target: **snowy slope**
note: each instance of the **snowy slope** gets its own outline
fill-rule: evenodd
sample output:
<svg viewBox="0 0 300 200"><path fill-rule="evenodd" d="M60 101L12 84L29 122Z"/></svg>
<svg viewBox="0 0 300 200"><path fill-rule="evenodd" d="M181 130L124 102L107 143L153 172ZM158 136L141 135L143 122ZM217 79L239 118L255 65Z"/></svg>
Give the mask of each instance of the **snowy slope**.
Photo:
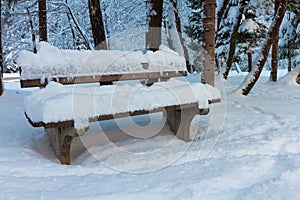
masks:
<svg viewBox="0 0 300 200"><path fill-rule="evenodd" d="M176 138L170 131L168 126L163 126L162 115L158 114L121 119L116 121L108 121L94 124L83 139L75 141L73 152L74 165L68 166L60 165L51 150L48 139L41 128L32 128L27 122L23 114L23 101L30 91L19 88L18 83L6 83L7 92L0 99L0 199L142 199L192 199L196 200L203 199L299 199L300 179L300 115L299 111L300 101L300 93L299 86L285 80L276 84L267 82L267 77L263 77L250 95L246 97L230 93L243 80L244 76L234 76L224 83L222 104L216 104L210 115L206 117L200 117L200 130L207 130L209 134L202 134L202 139L191 143L186 143ZM220 90L223 84L218 82ZM85 145L89 151L83 150ZM224 128L219 133L219 127ZM117 141L116 137L123 138ZM220 123L224 119L224 124Z"/></svg>

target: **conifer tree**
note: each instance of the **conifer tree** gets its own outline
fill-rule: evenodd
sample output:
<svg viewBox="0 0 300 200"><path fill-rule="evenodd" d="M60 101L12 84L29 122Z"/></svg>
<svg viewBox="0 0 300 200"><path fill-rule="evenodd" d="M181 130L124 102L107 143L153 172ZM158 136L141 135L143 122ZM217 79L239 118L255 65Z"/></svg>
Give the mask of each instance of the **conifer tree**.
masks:
<svg viewBox="0 0 300 200"><path fill-rule="evenodd" d="M244 14L245 18L241 24L238 32L237 49L238 49L237 54L235 58L235 60L242 60L241 56L245 54L247 55L248 63L248 71L249 73L252 69L252 55L256 52L259 45L262 41L266 34L267 30L266 26L256 21L256 17L255 8L251 6L249 7L248 7Z"/></svg>
<svg viewBox="0 0 300 200"><path fill-rule="evenodd" d="M189 0L188 3L188 8L189 6L191 10L191 14L189 16L189 25L187 26L185 26L185 31L188 36L196 42L201 43L203 39L203 30L204 32L203 24L203 20L202 22L203 16L203 1L195 0Z"/></svg>
<svg viewBox="0 0 300 200"><path fill-rule="evenodd" d="M290 0L288 7L288 11L286 15L286 19L287 19L283 25L281 30L280 37L281 38L279 44L280 49L279 53L280 59L287 59L288 61L288 71L291 71L296 62L293 63L293 59L300 54L296 52L298 51L296 50L300 48L300 5L295 4L295 2L291 1Z"/></svg>
<svg viewBox="0 0 300 200"><path fill-rule="evenodd" d="M277 29L280 27L284 17L286 10L288 2L288 0L280 0L279 7L274 18L272 23L268 31L267 37L262 47L261 51L258 55L257 59L255 62L254 69L248 75L245 80L238 89L243 95L247 96L256 83L259 78L266 61L271 47L273 43L273 38L276 33Z"/></svg>

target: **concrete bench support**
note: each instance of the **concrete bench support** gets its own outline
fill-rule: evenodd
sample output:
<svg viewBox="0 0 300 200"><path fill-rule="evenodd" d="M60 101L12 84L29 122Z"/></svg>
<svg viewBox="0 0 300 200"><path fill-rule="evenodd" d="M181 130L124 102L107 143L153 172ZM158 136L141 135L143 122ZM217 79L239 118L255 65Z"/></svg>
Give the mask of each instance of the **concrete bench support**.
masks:
<svg viewBox="0 0 300 200"><path fill-rule="evenodd" d="M210 109L199 109L197 105L195 105L195 106L187 108L183 108L178 110L173 110L167 111L167 121L170 126L171 130L177 135L177 137L187 142L193 140L190 135L190 126L193 119L196 115L204 115L208 114L209 110Z"/></svg>
<svg viewBox="0 0 300 200"><path fill-rule="evenodd" d="M75 129L71 126L67 126L65 127L52 128L44 129L47 133L53 150L56 156L60 161L63 164L70 165L71 163L71 145L73 138L77 135Z"/></svg>

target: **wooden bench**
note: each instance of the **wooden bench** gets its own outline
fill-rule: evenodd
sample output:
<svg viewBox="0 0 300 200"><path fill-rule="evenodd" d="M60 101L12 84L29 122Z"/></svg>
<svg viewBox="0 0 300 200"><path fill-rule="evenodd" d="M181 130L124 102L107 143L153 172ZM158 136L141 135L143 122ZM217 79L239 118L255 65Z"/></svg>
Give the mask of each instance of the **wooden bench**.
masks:
<svg viewBox="0 0 300 200"><path fill-rule="evenodd" d="M173 70L159 71L148 70L148 63L139 63L145 70L127 73L116 73L110 74L106 72L104 73L95 73L88 76L86 72L82 75L69 76L65 74L65 76L54 74L49 77L49 73L44 68L42 73L47 73L47 78L38 78L41 74L41 73L33 78L28 78L28 75L32 75L26 69L22 69L22 62L18 63L22 70L20 82L22 88L36 87L45 88L38 91L47 91L47 86L50 81L58 82L61 84L66 85L90 83L100 83L100 85L108 85L114 82L139 80L149 88L155 87L154 83L158 82L169 83L168 80L173 77L181 77L187 75L187 71L175 69ZM191 102L185 103L175 103L162 106L154 107L150 109L134 109L129 111L113 112L90 117L87 119L88 123L99 121L145 114L160 112L164 112L166 117L166 121L170 126L171 129L177 136L185 141L190 141L190 124L195 115L204 115L208 114L209 110L207 106L199 106L197 99L196 99ZM50 121L34 120L26 110L25 115L31 125L35 127L44 127L49 137L51 145L55 153L55 154L62 164L71 164L71 144L74 137L83 136L88 127L76 128L76 120L74 119ZM43 54L39 55L35 55L25 52L23 57L24 63L30 65L30 60L39 56L35 65L38 65L41 59ZM219 102L221 97L216 98L209 98L207 104ZM56 53L51 57L55 58L55 57L65 53L66 51L54 49ZM27 73L26 78L22 77L23 72ZM98 87L100 90L111 86L107 86L103 87ZM44 53L48 54L48 60L50 59L46 48ZM131 59L127 52L128 57L125 59ZM176 56L175 54L171 53L170 56ZM122 90L122 86L114 86L118 87ZM150 56L157 56L150 53ZM98 56L97 52L94 53ZM67 102L70 104L73 102Z"/></svg>

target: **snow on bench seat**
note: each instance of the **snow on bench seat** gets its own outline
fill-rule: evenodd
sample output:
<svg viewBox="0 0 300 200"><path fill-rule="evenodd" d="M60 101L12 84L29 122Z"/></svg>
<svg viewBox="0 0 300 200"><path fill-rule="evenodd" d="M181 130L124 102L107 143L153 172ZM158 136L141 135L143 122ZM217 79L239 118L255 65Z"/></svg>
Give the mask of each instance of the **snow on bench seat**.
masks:
<svg viewBox="0 0 300 200"><path fill-rule="evenodd" d="M20 80L38 80L43 82L57 78L62 78L71 79L78 76L91 76L97 80L100 76L109 76L121 74L134 74L156 72L163 74L165 72L186 72L186 62L184 58L180 56L175 52L164 46L161 46L159 50L155 52L149 51L145 53L138 51L129 51L107 50L93 51L87 50L83 51L73 50L63 50L44 42L39 43L39 48L37 54L27 51L21 51L16 62L22 69Z"/></svg>
<svg viewBox="0 0 300 200"><path fill-rule="evenodd" d="M149 111L170 106L176 106L198 103L199 109L203 109L208 108L208 102L216 99L220 99L220 95L219 90L211 86L198 83L191 83L180 80L172 79L168 81L156 83L151 87L147 87L141 84L133 85L113 85L98 87L67 87L55 82L51 82L43 89L37 91L33 91L30 95L25 98L25 112L28 119L34 124L42 126L43 125L69 121L73 121L75 129L80 130L86 128L91 120L100 116L115 115L122 113L140 111Z"/></svg>

